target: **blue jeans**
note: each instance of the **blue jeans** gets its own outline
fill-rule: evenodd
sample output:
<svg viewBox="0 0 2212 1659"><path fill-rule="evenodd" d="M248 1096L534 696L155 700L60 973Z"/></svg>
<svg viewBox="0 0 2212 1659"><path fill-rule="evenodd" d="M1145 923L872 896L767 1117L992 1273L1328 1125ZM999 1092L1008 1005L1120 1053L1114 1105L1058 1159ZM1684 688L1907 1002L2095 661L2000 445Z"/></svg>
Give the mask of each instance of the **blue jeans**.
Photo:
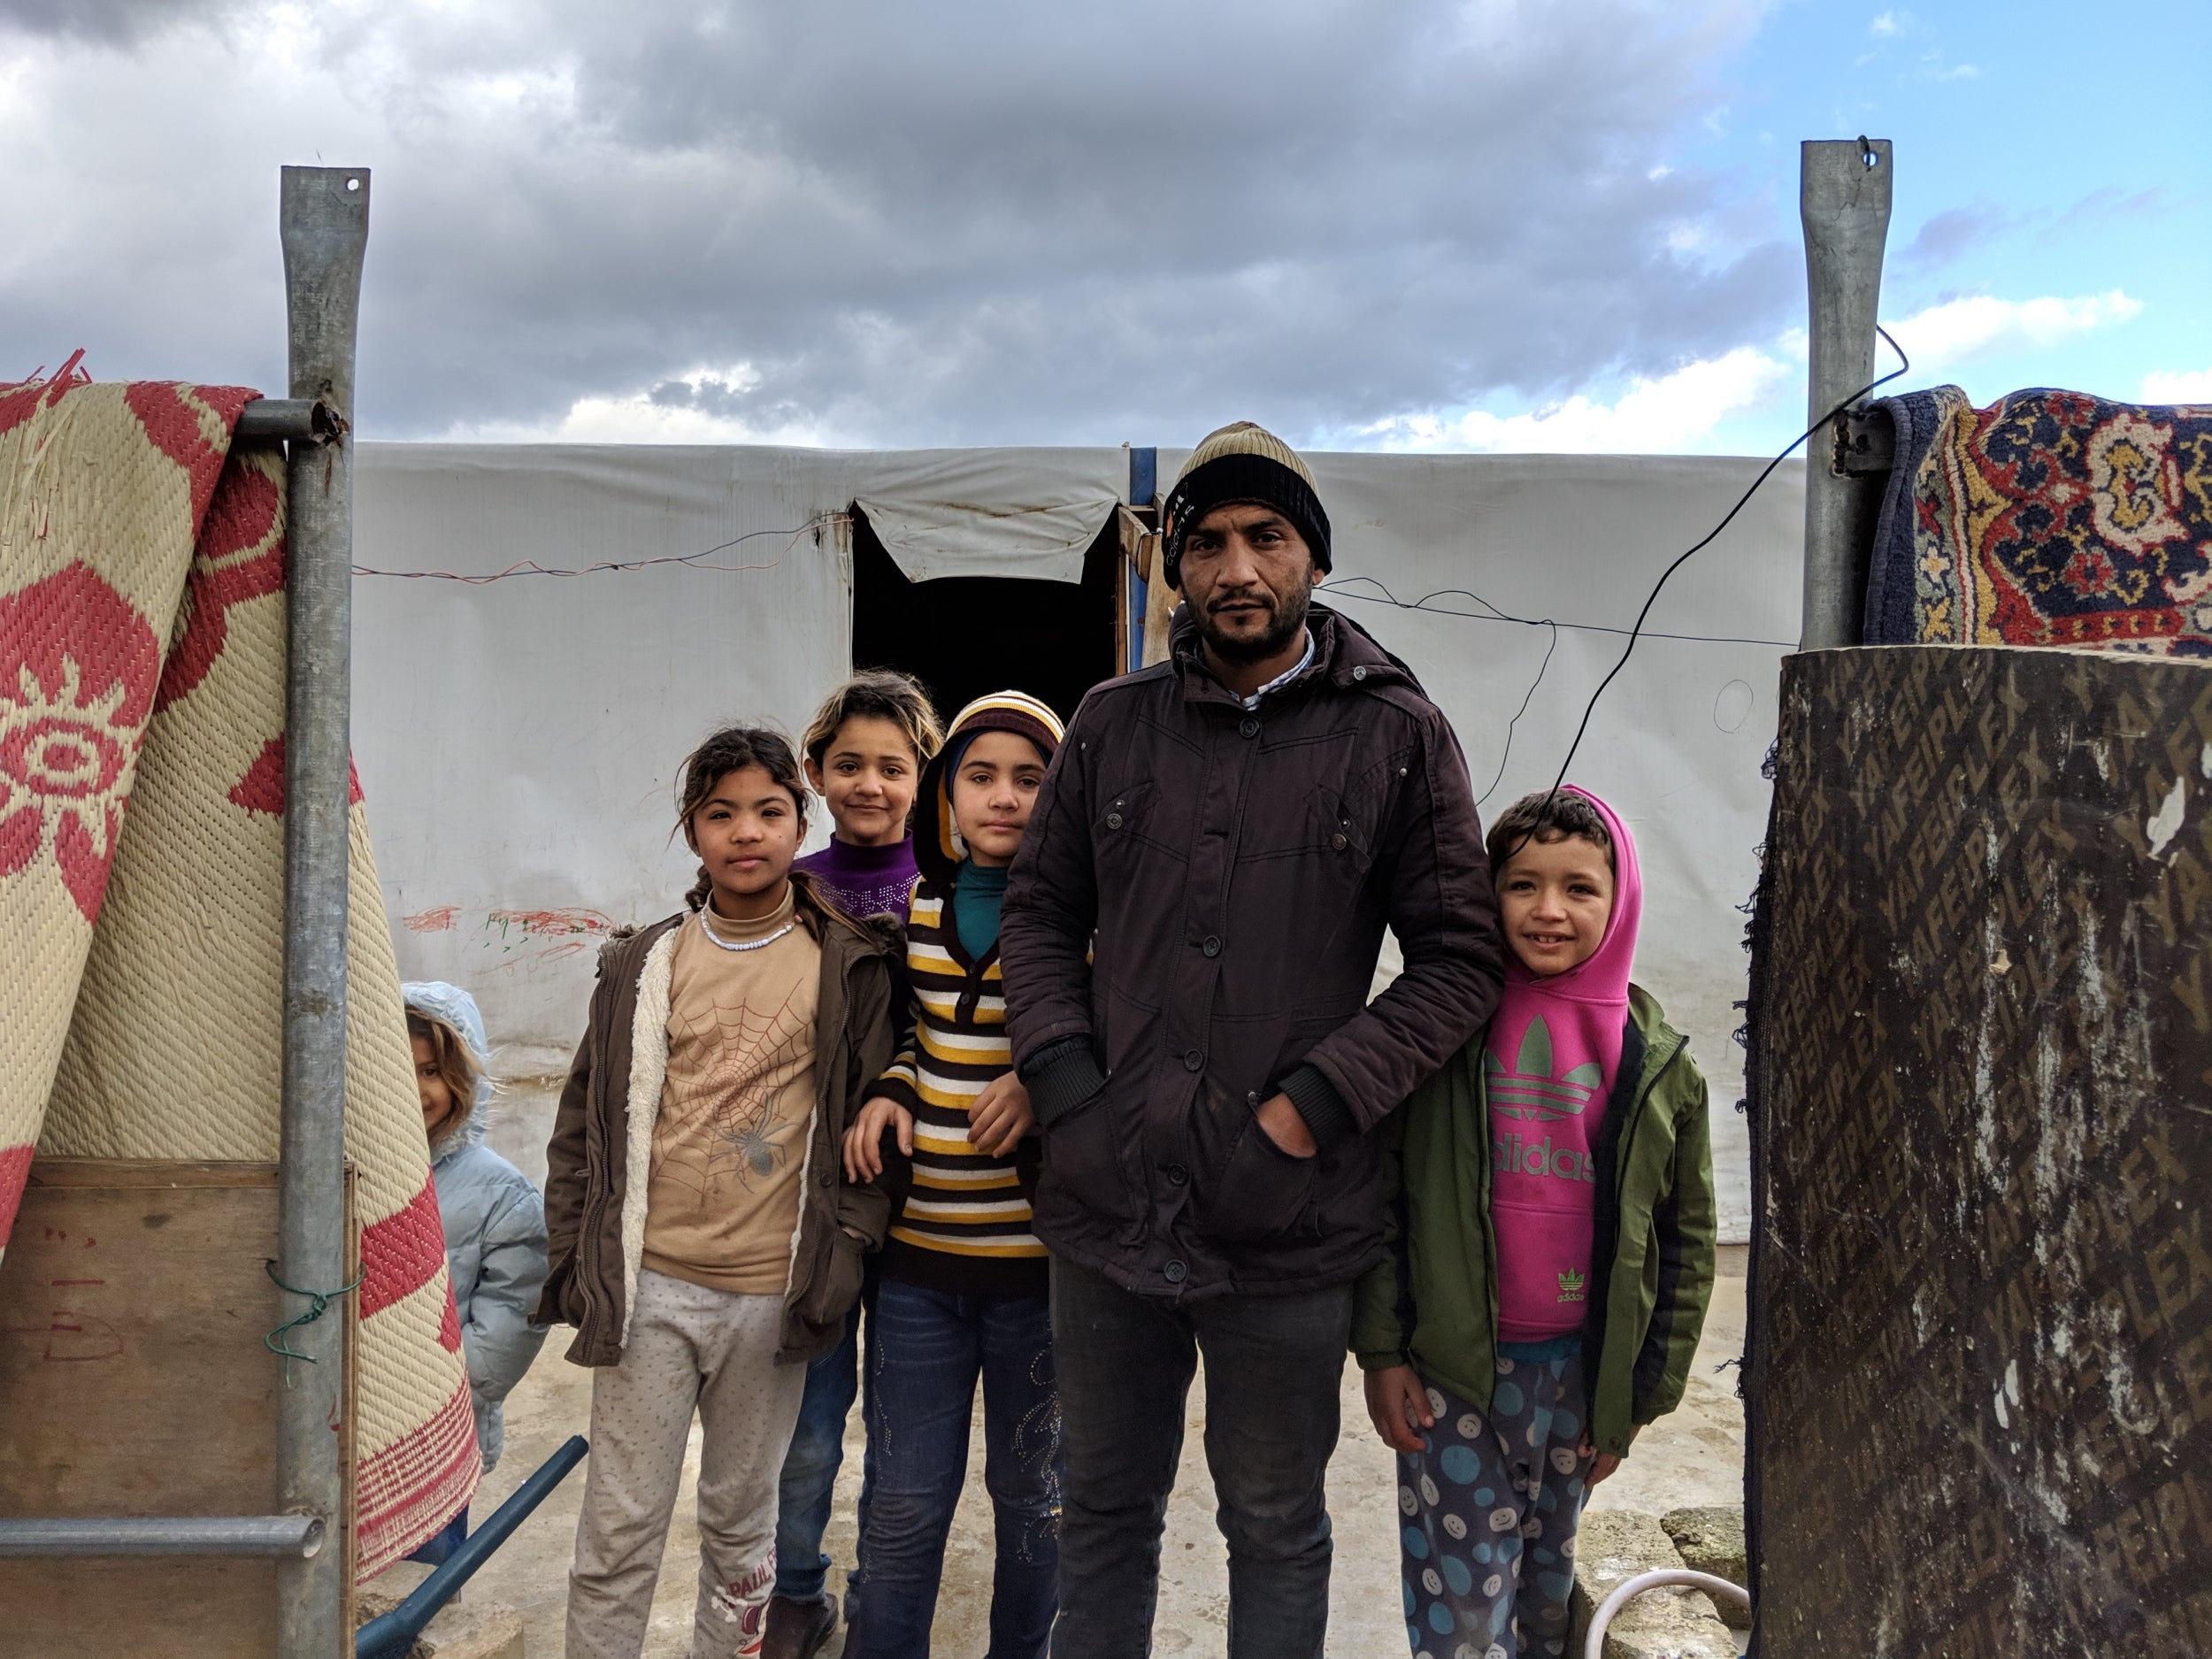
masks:
<svg viewBox="0 0 2212 1659"><path fill-rule="evenodd" d="M465 1506L446 1525L404 1558L434 1566L442 1564L457 1550L467 1536L468 1507Z"/></svg>
<svg viewBox="0 0 2212 1659"><path fill-rule="evenodd" d="M1066 1421L1068 1486L1059 1617L1053 1659L1138 1659L1150 1652L1163 1526L1181 1450L1187 1389L1202 1356L1206 1386L1205 1448L1229 1555L1228 1659L1322 1659L1333 1548L1323 1482L1340 1431L1340 1392L1350 1327L1352 1285L1283 1294L1228 1294L1184 1305L1137 1294L1060 1257L1051 1266L1054 1336Z"/></svg>
<svg viewBox="0 0 2212 1659"><path fill-rule="evenodd" d="M849 1317L840 1345L809 1365L798 1420L781 1471L776 1544L778 1566L773 1595L802 1601L821 1598L832 1561L821 1549L841 1459L845 1425L857 1389L857 1334L861 1310L856 1304Z"/></svg>
<svg viewBox="0 0 2212 1659"><path fill-rule="evenodd" d="M956 1294L885 1280L869 1323L864 1398L872 1478L853 1584L854 1611L846 1659L927 1659L947 1537L965 1479L972 1407L979 1375L983 1387L986 1445L985 1484L995 1510L995 1555L987 1659L1043 1659L1056 1609L1063 1470L1048 1301L1042 1297Z"/></svg>

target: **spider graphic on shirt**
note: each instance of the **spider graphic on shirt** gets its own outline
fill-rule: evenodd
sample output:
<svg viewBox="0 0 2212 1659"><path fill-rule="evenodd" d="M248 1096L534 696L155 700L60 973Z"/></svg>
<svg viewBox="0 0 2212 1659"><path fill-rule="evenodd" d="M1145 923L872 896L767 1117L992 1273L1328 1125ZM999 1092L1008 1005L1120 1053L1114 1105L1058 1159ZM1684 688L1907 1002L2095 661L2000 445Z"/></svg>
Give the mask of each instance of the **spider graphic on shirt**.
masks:
<svg viewBox="0 0 2212 1659"><path fill-rule="evenodd" d="M772 1010L717 1003L695 1018L677 1010L671 1018L672 1046L698 1044L707 1055L705 1064L671 1087L654 1137L655 1168L706 1199L721 1192L726 1180L748 1193L779 1171L794 1152L804 1122L778 1118L778 1097L811 1054L812 1024L796 988Z"/></svg>

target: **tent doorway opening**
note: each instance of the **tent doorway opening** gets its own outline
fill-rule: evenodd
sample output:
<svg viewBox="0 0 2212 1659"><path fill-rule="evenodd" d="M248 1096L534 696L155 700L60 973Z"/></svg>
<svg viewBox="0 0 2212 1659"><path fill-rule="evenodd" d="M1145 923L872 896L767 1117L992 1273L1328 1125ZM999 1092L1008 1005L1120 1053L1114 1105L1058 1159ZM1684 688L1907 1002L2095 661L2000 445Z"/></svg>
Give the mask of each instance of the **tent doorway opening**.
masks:
<svg viewBox="0 0 2212 1659"><path fill-rule="evenodd" d="M919 680L947 724L974 697L1003 689L1019 689L1045 702L1066 721L1090 687L1119 672L1116 618L1122 549L1115 518L1110 516L1086 553L1080 582L987 577L948 577L919 582L907 579L856 505L852 511L854 610L851 656L855 670L891 667Z"/></svg>

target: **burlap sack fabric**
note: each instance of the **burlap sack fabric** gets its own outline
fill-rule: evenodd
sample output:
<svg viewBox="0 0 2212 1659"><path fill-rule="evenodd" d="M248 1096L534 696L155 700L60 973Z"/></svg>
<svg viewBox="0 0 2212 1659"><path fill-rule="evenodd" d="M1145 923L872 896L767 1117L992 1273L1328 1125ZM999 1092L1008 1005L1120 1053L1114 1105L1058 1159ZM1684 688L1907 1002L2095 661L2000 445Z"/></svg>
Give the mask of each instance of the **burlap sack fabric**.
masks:
<svg viewBox="0 0 2212 1659"><path fill-rule="evenodd" d="M249 391L168 383L88 384L65 373L49 382L0 389L0 1247L4 1248L32 1155L273 1160L278 1149L284 797L285 616L283 463L274 451L229 452L229 436ZM356 1168L365 1279L352 1302L359 1324L359 1571L373 1575L435 1532L472 1494L479 1472L468 1389L390 941L357 785L352 808L346 1149Z"/></svg>

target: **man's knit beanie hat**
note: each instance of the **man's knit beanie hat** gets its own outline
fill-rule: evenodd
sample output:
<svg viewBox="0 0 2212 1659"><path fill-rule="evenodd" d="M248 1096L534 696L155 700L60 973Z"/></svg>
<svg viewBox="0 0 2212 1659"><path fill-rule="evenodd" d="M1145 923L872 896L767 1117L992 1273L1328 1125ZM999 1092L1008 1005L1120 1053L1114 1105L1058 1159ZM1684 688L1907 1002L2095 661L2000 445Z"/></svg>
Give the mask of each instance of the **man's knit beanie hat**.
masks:
<svg viewBox="0 0 2212 1659"><path fill-rule="evenodd" d="M918 807L914 851L918 867L924 877L940 887L950 883L967 852L956 828L951 808L949 780L971 741L983 731L1009 730L1031 741L1048 766L1064 734L1061 720L1049 707L1038 699L1017 690L1004 690L977 698L964 708L950 726L942 749L926 764L918 784Z"/></svg>
<svg viewBox="0 0 2212 1659"><path fill-rule="evenodd" d="M1166 504L1167 532L1164 546L1164 573L1171 587L1180 589L1180 563L1185 536L1212 509L1230 503L1256 502L1275 508L1298 526L1319 573L1332 570L1329 521L1307 465L1286 443L1252 422L1239 421L1213 432L1194 449L1176 479Z"/></svg>

